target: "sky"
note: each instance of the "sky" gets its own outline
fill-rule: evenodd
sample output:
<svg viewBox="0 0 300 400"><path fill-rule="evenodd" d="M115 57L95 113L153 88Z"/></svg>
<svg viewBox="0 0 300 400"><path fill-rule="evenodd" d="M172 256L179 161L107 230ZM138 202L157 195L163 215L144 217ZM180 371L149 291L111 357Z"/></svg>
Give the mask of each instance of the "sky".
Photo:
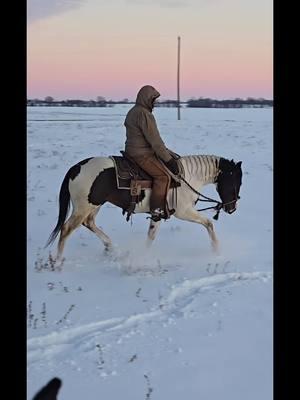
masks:
<svg viewBox="0 0 300 400"><path fill-rule="evenodd" d="M92 0L27 0L27 98L43 98L51 96L58 100L65 99L95 99L99 96L114 100L128 99L135 100L138 90L144 85L149 84L155 87L161 94L161 99L175 99L177 95L177 37L181 38L180 86L181 99L185 101L191 98L208 97L221 99L256 97L273 98L273 0Z"/></svg>

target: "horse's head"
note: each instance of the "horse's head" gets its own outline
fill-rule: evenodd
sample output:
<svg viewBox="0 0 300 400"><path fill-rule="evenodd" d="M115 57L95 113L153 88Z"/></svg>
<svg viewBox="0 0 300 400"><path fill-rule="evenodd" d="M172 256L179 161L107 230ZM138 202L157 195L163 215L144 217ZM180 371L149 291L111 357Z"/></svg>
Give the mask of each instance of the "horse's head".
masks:
<svg viewBox="0 0 300 400"><path fill-rule="evenodd" d="M239 196L240 187L242 183L242 171L241 166L242 162L240 161L236 163L232 160L230 161L221 157L219 164L220 171L218 175L216 183L216 187L223 204L224 211L230 214L236 210L237 204L236 206L237 201L240 197Z"/></svg>

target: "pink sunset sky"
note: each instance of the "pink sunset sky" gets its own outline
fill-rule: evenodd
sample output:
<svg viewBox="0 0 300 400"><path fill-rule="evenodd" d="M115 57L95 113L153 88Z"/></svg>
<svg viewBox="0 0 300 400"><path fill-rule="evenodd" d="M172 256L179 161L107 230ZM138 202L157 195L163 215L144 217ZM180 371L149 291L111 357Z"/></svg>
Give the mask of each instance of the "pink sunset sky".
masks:
<svg viewBox="0 0 300 400"><path fill-rule="evenodd" d="M175 99L177 94L177 37L181 36L181 99L186 100L193 97L232 98L261 97L273 99L273 0L84 0L28 0L27 55L27 98L44 98L49 95L57 99L95 99L99 96L115 100L125 99L134 100L140 87L146 84L154 85L161 94L161 99Z"/></svg>

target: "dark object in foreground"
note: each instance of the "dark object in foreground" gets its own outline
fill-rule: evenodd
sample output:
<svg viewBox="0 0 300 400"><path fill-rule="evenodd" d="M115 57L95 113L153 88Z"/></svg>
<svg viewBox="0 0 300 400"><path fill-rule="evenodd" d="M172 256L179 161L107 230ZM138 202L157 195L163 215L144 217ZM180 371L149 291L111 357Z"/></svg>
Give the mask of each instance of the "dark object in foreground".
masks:
<svg viewBox="0 0 300 400"><path fill-rule="evenodd" d="M57 400L57 395L60 388L62 384L62 381L58 378L53 378L53 379L49 381L47 385L46 385L34 396L32 400Z"/></svg>

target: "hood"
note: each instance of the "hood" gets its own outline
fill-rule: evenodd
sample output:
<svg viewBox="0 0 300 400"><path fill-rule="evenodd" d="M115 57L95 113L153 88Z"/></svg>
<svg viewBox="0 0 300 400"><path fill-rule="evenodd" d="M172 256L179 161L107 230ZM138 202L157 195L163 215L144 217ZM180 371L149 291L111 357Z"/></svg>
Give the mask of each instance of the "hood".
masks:
<svg viewBox="0 0 300 400"><path fill-rule="evenodd" d="M151 111L152 111L153 107L153 100L159 97L160 93L153 87L149 85L147 85L142 87L139 91L137 95L136 102L137 105L140 105L146 108Z"/></svg>

